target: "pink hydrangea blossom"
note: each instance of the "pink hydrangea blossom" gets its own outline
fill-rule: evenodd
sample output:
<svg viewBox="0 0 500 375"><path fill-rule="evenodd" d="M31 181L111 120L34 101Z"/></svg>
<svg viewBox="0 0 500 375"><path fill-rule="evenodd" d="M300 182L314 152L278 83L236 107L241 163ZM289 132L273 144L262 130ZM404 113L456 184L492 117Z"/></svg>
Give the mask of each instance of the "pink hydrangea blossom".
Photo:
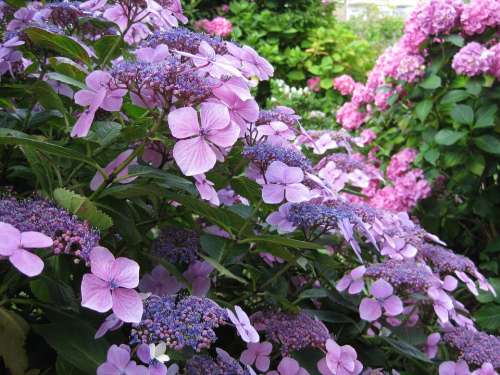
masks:
<svg viewBox="0 0 500 375"><path fill-rule="evenodd" d="M347 289L349 294L356 294L362 291L364 287L364 282L363 277L366 270L366 266L358 266L352 270L344 276L338 281L336 285L336 289L340 292L342 292Z"/></svg>
<svg viewBox="0 0 500 375"><path fill-rule="evenodd" d="M232 23L227 19L223 17L219 16L211 20L207 20L202 24L202 28L209 34L215 35L223 37L226 37L230 35L232 31Z"/></svg>
<svg viewBox="0 0 500 375"><path fill-rule="evenodd" d="M466 75L470 77L485 73L489 71L494 61L494 53L487 49L487 48L476 42L470 42L458 51L458 53L453 57L452 66L456 73Z"/></svg>
<svg viewBox="0 0 500 375"><path fill-rule="evenodd" d="M311 91L315 92L319 92L320 90L320 84L321 78L319 77L312 77L307 80L307 86Z"/></svg>
<svg viewBox="0 0 500 375"><path fill-rule="evenodd" d="M360 107L355 103L351 102L347 102L338 109L336 115L336 119L342 126L344 128L348 130L353 130L359 128L367 119L367 114L360 111Z"/></svg>
<svg viewBox="0 0 500 375"><path fill-rule="evenodd" d="M97 375L149 375L148 369L145 366L139 365L131 359L130 347L126 345L112 345L109 349L107 355L107 361L99 366L97 369Z"/></svg>
<svg viewBox="0 0 500 375"><path fill-rule="evenodd" d="M364 298L361 302L359 309L361 319L372 322L378 319L382 316L382 309L386 316L396 316L403 312L403 304L400 298L393 294L394 290L391 284L381 278L372 284L370 288L370 293L375 298Z"/></svg>
<svg viewBox="0 0 500 375"><path fill-rule="evenodd" d="M251 366L255 363L255 366L259 371L264 372L268 370L270 365L270 355L272 351L272 344L269 342L265 342L261 343L247 343L247 349L242 352L240 357L240 361L244 364Z"/></svg>
<svg viewBox="0 0 500 375"><path fill-rule="evenodd" d="M277 367L277 371L270 371L265 375L309 375L309 372L303 368L301 368L299 364L296 360L289 357L284 357L280 362Z"/></svg>
<svg viewBox="0 0 500 375"><path fill-rule="evenodd" d="M500 4L498 1L482 0L472 0L471 2L463 5L463 7L460 18L462 28L467 35L481 34L489 27L497 27L500 23Z"/></svg>
<svg viewBox="0 0 500 375"><path fill-rule="evenodd" d="M11 224L0 222L0 259L7 258L14 267L27 276L32 277L39 275L42 271L44 267L44 263L40 257L33 253L28 249L45 248L53 246L53 240L49 237L42 233L31 231L21 232Z"/></svg>
<svg viewBox="0 0 500 375"><path fill-rule="evenodd" d="M500 80L500 41L490 48L490 52L492 53L492 62L489 71L489 73L497 78L497 80Z"/></svg>
<svg viewBox="0 0 500 375"><path fill-rule="evenodd" d="M345 74L335 78L333 81L333 87L343 95L343 96L350 95L353 93L356 83L352 77Z"/></svg>
<svg viewBox="0 0 500 375"><path fill-rule="evenodd" d="M231 122L228 110L224 105L215 103L202 103L200 107L200 122L198 119L198 115L195 109L191 107L183 107L170 112L168 116L168 124L173 136L181 140L176 143L173 150L173 156L180 169L185 175L190 176L201 174L206 172L213 168L216 162L217 157L220 153L218 147L230 147L235 143L238 138L240 131L239 127Z"/></svg>
<svg viewBox="0 0 500 375"><path fill-rule="evenodd" d="M249 343L257 343L261 340L257 331L252 325L248 316L241 308L241 307L236 305L235 308L236 315L230 309L226 309L228 316L230 320L235 326L239 335L244 342Z"/></svg>
<svg viewBox="0 0 500 375"><path fill-rule="evenodd" d="M333 339L328 339L325 344L327 352L326 357L320 360L317 365L319 372L323 375L357 375L361 373L363 366L360 361L357 360L357 354L354 348L349 345L340 346Z"/></svg>
<svg viewBox="0 0 500 375"><path fill-rule="evenodd" d="M160 296L171 295L177 293L182 286L175 276L171 275L163 266L158 265L153 268L152 272L144 275L141 279L139 285L139 290L144 293L151 293L155 295Z"/></svg>
<svg viewBox="0 0 500 375"><path fill-rule="evenodd" d="M100 108L110 112L119 111L122 106L123 101L122 97L126 94L127 90L113 86L112 78L110 74L103 71L98 70L89 74L85 80L87 88L79 91L74 95L74 99L77 104L88 108L80 115L71 132L71 137L83 137L87 136L93 121L96 111Z"/></svg>
<svg viewBox="0 0 500 375"><path fill-rule="evenodd" d="M266 182L262 190L262 198L264 202L272 204L280 203L285 199L289 202L293 202L295 203L307 200L309 196L309 191L307 187L301 183L303 181L304 177L303 171L297 167L290 167L280 161L274 161L269 166L265 174Z"/></svg>
<svg viewBox="0 0 500 375"><path fill-rule="evenodd" d="M126 161L133 152L133 150L129 149L119 154L114 160L107 164L104 170L108 175L112 174L122 163ZM135 180L137 176L128 177L128 169L130 166L137 165L137 158L133 158L126 167L117 174L116 177L117 182L124 184L129 183ZM90 189L94 191L98 189L104 181L104 178L100 172L97 172L92 179L90 183Z"/></svg>
<svg viewBox="0 0 500 375"><path fill-rule="evenodd" d="M139 295L133 288L137 287L139 283L139 266L135 261L121 257L116 259L110 251L103 247L95 247L90 254L90 260L91 272L84 275L82 279L81 290L83 306L102 313L112 309L117 318L125 322L129 322L136 323L140 322L143 312L143 306L142 301Z"/></svg>
<svg viewBox="0 0 500 375"><path fill-rule="evenodd" d="M209 275L215 269L208 262L204 261L198 261L198 260L191 263L188 268L183 274L187 281L191 284L192 290L192 294L196 296L202 297L206 295L209 290L211 285Z"/></svg>

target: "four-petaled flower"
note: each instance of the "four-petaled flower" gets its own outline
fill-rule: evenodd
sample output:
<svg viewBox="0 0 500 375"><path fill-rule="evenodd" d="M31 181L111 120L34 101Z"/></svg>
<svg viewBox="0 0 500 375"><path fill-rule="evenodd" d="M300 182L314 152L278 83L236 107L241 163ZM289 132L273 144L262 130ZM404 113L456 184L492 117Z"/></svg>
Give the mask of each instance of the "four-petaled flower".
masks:
<svg viewBox="0 0 500 375"><path fill-rule="evenodd" d="M270 355L272 351L272 344L269 342L265 342L261 343L247 343L247 349L242 352L240 357L240 361L244 364L251 366L255 363L255 366L259 371L264 372L268 370L270 365Z"/></svg>
<svg viewBox="0 0 500 375"><path fill-rule="evenodd" d="M82 106L89 107L80 115L71 132L71 137L83 137L87 136L94 118L96 111L100 108L110 112L119 111L123 102L123 97L128 90L111 87L112 78L110 74L103 71L97 70L89 74L86 78L87 89L80 90L73 96L76 103Z"/></svg>
<svg viewBox="0 0 500 375"><path fill-rule="evenodd" d="M130 347L126 345L112 345L107 352L107 361L99 366L97 369L97 375L148 375L149 371L145 366L139 365L131 359Z"/></svg>
<svg viewBox="0 0 500 375"><path fill-rule="evenodd" d="M309 372L303 368L301 368L299 364L296 360L289 357L284 357L280 362L277 368L277 371L271 371L266 374L269 375L309 375Z"/></svg>
<svg viewBox="0 0 500 375"><path fill-rule="evenodd" d="M164 363L170 360L169 356L165 354L166 350L166 342L160 342L157 346L153 343L148 345L144 344L139 345L137 349L137 355L140 360L144 363L149 365L149 375L167 375L167 367Z"/></svg>
<svg viewBox="0 0 500 375"><path fill-rule="evenodd" d="M285 199L289 202L296 203L306 201L309 197L309 189L301 183L304 178L304 173L299 167L290 167L280 161L273 161L269 166L265 174L266 182L262 190L262 198L265 203L275 204L280 203Z"/></svg>
<svg viewBox="0 0 500 375"><path fill-rule="evenodd" d="M295 133L284 123L280 121L272 121L268 124L261 125L257 127L258 135L261 137L267 137L266 142L272 144L279 145L288 143L289 140L293 140L295 137Z"/></svg>
<svg viewBox="0 0 500 375"><path fill-rule="evenodd" d="M171 295L177 293L182 286L182 284L161 265L157 265L152 271L152 272L144 275L140 281L139 285L139 289L141 292L148 293L148 292L158 296L162 296Z"/></svg>
<svg viewBox="0 0 500 375"><path fill-rule="evenodd" d="M456 363L452 361L447 361L440 364L439 369L439 375L470 375L470 371L468 365L465 361L461 360L460 360L456 362Z"/></svg>
<svg viewBox="0 0 500 375"><path fill-rule="evenodd" d="M415 257L418 251L416 247L406 242L404 239L400 238L393 239L386 236L386 240L384 246L381 251L381 254L397 260L402 260L406 258L411 258Z"/></svg>
<svg viewBox="0 0 500 375"><path fill-rule="evenodd" d="M362 371L363 367L360 361L357 360L357 354L354 348L348 345L341 346L331 339L326 340L326 346L327 352L326 357L320 360L317 365L319 372L323 375L357 375Z"/></svg>
<svg viewBox="0 0 500 375"><path fill-rule="evenodd" d="M199 193L201 198L208 201L214 205L219 206L220 204L220 200L217 192L214 187L214 183L206 178L205 174L194 175L195 181L195 185Z"/></svg>
<svg viewBox="0 0 500 375"><path fill-rule="evenodd" d="M429 359L433 359L436 355L438 351L438 345L441 339L441 335L436 332L429 335L426 340L425 349L426 354Z"/></svg>
<svg viewBox="0 0 500 375"><path fill-rule="evenodd" d="M49 237L42 233L31 231L21 232L11 224L0 222L0 260L4 257L8 258L11 264L21 272L30 277L36 276L40 274L44 268L44 264L41 258L26 249L46 248L53 245L53 240Z"/></svg>
<svg viewBox="0 0 500 375"><path fill-rule="evenodd" d="M349 294L356 294L363 290L364 284L363 277L366 271L366 266L358 266L352 270L338 281L336 285L336 289L340 292L342 292L347 289Z"/></svg>
<svg viewBox="0 0 500 375"><path fill-rule="evenodd" d="M288 219L289 212L291 203L285 203L279 207L278 211L272 213L267 217L266 222L271 225L277 228L278 233L282 234L292 232L295 230L295 226Z"/></svg>
<svg viewBox="0 0 500 375"><path fill-rule="evenodd" d="M177 109L169 113L168 118L169 127L173 136L181 140L176 143L173 150L173 157L184 175L191 176L201 174L211 170L214 166L218 157L220 158L223 156L217 147L230 147L237 141L240 131L239 127L231 122L227 107L221 104L215 103L202 103L200 107L200 123L198 120L198 115L195 109L191 107L185 107Z"/></svg>
<svg viewBox="0 0 500 375"><path fill-rule="evenodd" d="M210 288L210 280L209 276L214 268L208 262L196 260L190 264L187 270L182 274L191 285L192 289L192 294L196 296L201 297L205 296L208 292Z"/></svg>
<svg viewBox="0 0 500 375"><path fill-rule="evenodd" d="M403 310L403 304L400 298L393 294L393 286L383 279L379 279L372 284L370 288L370 293L374 298L363 298L359 307L360 317L364 320L371 322L376 320L382 316L382 308L387 316L398 316Z"/></svg>
<svg viewBox="0 0 500 375"><path fill-rule="evenodd" d="M139 266L135 261L121 257L116 259L110 251L103 247L95 247L90 254L91 273L88 273L83 276L81 287L82 299L82 306L92 309L99 312L105 312L111 309L118 318L124 322L139 323L143 313L143 304L140 296L133 288L137 287L139 283Z"/></svg>
<svg viewBox="0 0 500 375"><path fill-rule="evenodd" d="M258 343L260 339L259 335L256 329L252 325L249 318L245 312L237 305L235 306L236 316L230 309L226 309L228 316L230 320L235 326L239 334L243 341L247 343Z"/></svg>

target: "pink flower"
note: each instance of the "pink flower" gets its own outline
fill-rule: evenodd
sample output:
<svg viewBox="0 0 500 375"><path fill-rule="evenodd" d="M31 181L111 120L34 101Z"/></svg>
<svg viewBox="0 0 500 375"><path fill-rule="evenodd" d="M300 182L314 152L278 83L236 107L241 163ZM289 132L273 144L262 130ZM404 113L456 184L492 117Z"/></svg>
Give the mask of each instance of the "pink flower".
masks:
<svg viewBox="0 0 500 375"><path fill-rule="evenodd" d="M184 52L177 51L177 53L191 57L195 66L201 71L205 71L215 78L220 78L224 76L231 75L238 77L242 76L241 72L233 66L232 62L225 56L218 55L215 51L206 41L202 41L198 49L198 54L194 55L190 55Z"/></svg>
<svg viewBox="0 0 500 375"><path fill-rule="evenodd" d="M438 345L441 339L441 335L437 332L430 334L427 338L425 348L425 350L426 354L429 359L433 359L436 355L438 351Z"/></svg>
<svg viewBox="0 0 500 375"><path fill-rule="evenodd" d="M204 20L198 25L202 28L209 34L215 35L223 37L226 37L230 35L232 31L232 23L224 17L219 17L214 18L213 20Z"/></svg>
<svg viewBox="0 0 500 375"><path fill-rule="evenodd" d="M76 103L82 106L88 107L80 116L73 128L71 134L72 137L83 137L87 136L96 112L99 108L111 112L120 110L123 101L122 97L126 94L127 90L114 87L111 86L112 77L109 73L98 70L89 74L86 78L87 89L80 90L73 96Z"/></svg>
<svg viewBox="0 0 500 375"><path fill-rule="evenodd" d="M439 375L470 375L470 371L468 366L466 362L462 360L460 360L456 362L457 363L451 361L447 361L440 364L439 369Z"/></svg>
<svg viewBox="0 0 500 375"><path fill-rule="evenodd" d="M97 369L97 375L148 375L148 369L141 365L137 365L136 362L131 360L130 348L126 345L112 345L109 349L107 355L107 361L99 366Z"/></svg>
<svg viewBox="0 0 500 375"><path fill-rule="evenodd" d="M220 153L217 147L230 147L236 142L240 131L239 127L231 123L228 108L221 104L211 103L202 103L200 111L201 127L196 110L191 107L185 107L177 109L169 113L168 118L168 124L173 136L181 140L176 143L173 150L173 156L180 169L185 175L190 176L201 174L206 172L214 167L217 157L216 151Z"/></svg>
<svg viewBox="0 0 500 375"><path fill-rule="evenodd" d="M482 364L481 368L477 369L473 372L472 371L472 375L498 375L498 374L493 367L493 366L491 363L487 362Z"/></svg>
<svg viewBox="0 0 500 375"><path fill-rule="evenodd" d="M287 203L280 206L278 211L272 213L267 217L266 222L271 225L277 228L278 233L282 234L292 232L296 229L291 222L287 218L289 213L290 203Z"/></svg>
<svg viewBox="0 0 500 375"><path fill-rule="evenodd" d="M271 371L266 374L268 375L309 375L308 371L300 367L298 362L296 360L289 357L284 357L281 361L278 366L277 371Z"/></svg>
<svg viewBox="0 0 500 375"><path fill-rule="evenodd" d="M262 194L262 198L265 203L276 204L281 202L285 199L290 202L298 203L307 200L309 196L309 191L307 187L301 183L303 181L304 177L303 171L297 167L290 167L280 161L273 161L269 166L265 174L266 179L266 183L263 187Z"/></svg>
<svg viewBox="0 0 500 375"><path fill-rule="evenodd" d="M117 167L121 165L134 151L130 149L119 154L114 160L107 164L104 170L109 175L113 173ZM125 168L116 175L116 181L125 184L131 182L138 177L128 177L128 168L133 165L137 165L137 158L133 158L130 162ZM104 181L104 178L101 173L97 172L92 179L90 183L90 189L94 191L98 189Z"/></svg>
<svg viewBox="0 0 500 375"><path fill-rule="evenodd" d="M247 349L241 353L240 360L243 364L251 366L255 363L255 366L259 371L264 372L268 370L270 365L270 355L272 351L272 344L269 342L265 342L261 343L247 343Z"/></svg>
<svg viewBox="0 0 500 375"><path fill-rule="evenodd" d="M177 281L176 277L172 275L161 265L157 265L151 272L144 275L140 281L139 286L139 290L144 293L151 293L158 296L162 296L175 294L181 288L182 284Z"/></svg>
<svg viewBox="0 0 500 375"><path fill-rule="evenodd" d="M328 339L326 342L326 346L327 352L326 357L320 360L317 365L318 369L322 375L357 375L362 371L363 367L361 363L357 359L357 354L353 347L348 345L340 346L332 339Z"/></svg>
<svg viewBox="0 0 500 375"><path fill-rule="evenodd" d="M339 280L336 285L336 289L340 292L342 292L348 288L348 294L356 294L363 290L364 284L363 276L366 271L366 266L358 266L351 271Z"/></svg>
<svg viewBox="0 0 500 375"><path fill-rule="evenodd" d="M195 181L195 185L199 193L201 198L208 201L214 205L219 206L220 202L217 192L214 187L214 183L208 180L204 174L194 175Z"/></svg>
<svg viewBox="0 0 500 375"><path fill-rule="evenodd" d="M333 87L343 95L343 96L350 95L353 93L356 83L352 77L344 74L338 77L333 80Z"/></svg>
<svg viewBox="0 0 500 375"><path fill-rule="evenodd" d="M371 143L375 140L377 135L376 134L372 129L366 129L362 131L359 138L357 138L357 140L362 147Z"/></svg>
<svg viewBox="0 0 500 375"><path fill-rule="evenodd" d="M143 306L142 301L139 295L133 288L137 287L139 283L139 266L135 261L121 257L116 259L110 251L103 247L95 247L90 254L91 273L88 273L83 276L81 287L82 301L83 306L102 313L112 309L115 315L124 322L136 323L140 322L143 312Z"/></svg>
<svg viewBox="0 0 500 375"><path fill-rule="evenodd" d="M236 316L230 309L226 309L228 316L230 320L235 326L239 335L244 342L249 343L258 343L260 339L259 335L256 329L252 325L248 316L241 308L241 307L236 305L235 308Z"/></svg>
<svg viewBox="0 0 500 375"><path fill-rule="evenodd" d="M372 322L378 319L382 316L382 308L387 316L398 316L403 310L403 304L400 298L393 294L393 286L381 278L371 285L370 290L371 295L376 298L364 298L361 302L359 309L361 319Z"/></svg>
<svg viewBox="0 0 500 375"><path fill-rule="evenodd" d="M307 85L310 90L314 92L319 92L320 90L320 84L321 78L319 77L314 77L307 80Z"/></svg>
<svg viewBox="0 0 500 375"><path fill-rule="evenodd" d="M137 49L135 52L138 61L154 63L159 62L166 59L170 54L168 46L161 44L154 48L150 47L145 47Z"/></svg>
<svg viewBox="0 0 500 375"><path fill-rule="evenodd" d="M116 315L112 313L112 314L108 315L105 320L100 326L96 332L94 338L98 339L102 337L109 331L114 331L122 327L123 325L123 321L122 321L116 317Z"/></svg>
<svg viewBox="0 0 500 375"><path fill-rule="evenodd" d="M270 63L265 59L260 56L254 49L248 46L239 47L232 43L227 43L226 45L230 54L240 61L242 70L246 75L250 77L255 76L262 80L266 80L270 78L274 73L274 69Z"/></svg>
<svg viewBox="0 0 500 375"><path fill-rule="evenodd" d="M295 138L294 132L284 123L280 121L273 121L268 124L258 126L257 130L260 137L267 137L267 143L279 145L284 143Z"/></svg>
<svg viewBox="0 0 500 375"><path fill-rule="evenodd" d="M208 292L210 288L210 283L209 274L213 271L213 267L208 263L204 261L195 261L190 264L188 268L183 274L187 281L191 284L192 288L192 294L196 296L201 297L205 296Z"/></svg>
<svg viewBox="0 0 500 375"><path fill-rule="evenodd" d="M367 118L367 114L360 111L358 104L351 102L347 102L339 108L336 114L336 119L342 126L344 128L348 130L353 130L358 128L365 122Z"/></svg>
<svg viewBox="0 0 500 375"><path fill-rule="evenodd" d="M101 9L107 4L107 0L89 0L84 2L79 5L80 9L88 10L89 11L93 12Z"/></svg>
<svg viewBox="0 0 500 375"><path fill-rule="evenodd" d="M40 274L44 268L44 264L41 258L26 249L46 248L53 246L53 240L49 237L42 233L32 231L22 232L10 224L2 222L0 222L0 259L8 258L11 264L21 272L30 277L36 276Z"/></svg>

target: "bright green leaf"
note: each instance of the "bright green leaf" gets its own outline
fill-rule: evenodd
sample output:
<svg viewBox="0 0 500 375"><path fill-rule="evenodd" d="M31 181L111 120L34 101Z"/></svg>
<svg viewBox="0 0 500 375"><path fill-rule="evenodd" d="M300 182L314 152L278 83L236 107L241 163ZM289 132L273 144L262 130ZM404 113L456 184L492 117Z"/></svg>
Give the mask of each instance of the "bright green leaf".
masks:
<svg viewBox="0 0 500 375"><path fill-rule="evenodd" d="M416 111L417 116L421 122L424 122L432 109L433 105L433 101L431 99L427 99L418 103L415 108L415 113Z"/></svg>
<svg viewBox="0 0 500 375"><path fill-rule="evenodd" d="M439 144L448 146L452 145L465 136L466 133L447 129L443 129L438 132L435 136L435 141Z"/></svg>
<svg viewBox="0 0 500 375"><path fill-rule="evenodd" d="M440 77L436 75L431 75L421 82L419 86L425 89L431 90L434 89L441 87L442 81Z"/></svg>

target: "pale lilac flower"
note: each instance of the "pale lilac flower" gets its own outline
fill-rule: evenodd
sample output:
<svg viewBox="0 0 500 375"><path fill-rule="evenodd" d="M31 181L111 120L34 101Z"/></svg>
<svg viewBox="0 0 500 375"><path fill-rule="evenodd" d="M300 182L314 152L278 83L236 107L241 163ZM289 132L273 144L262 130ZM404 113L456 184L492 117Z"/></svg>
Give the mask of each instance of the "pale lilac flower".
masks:
<svg viewBox="0 0 500 375"><path fill-rule="evenodd" d="M150 47L144 47L136 50L135 53L138 61L153 63L161 62L171 55L167 45L161 44L154 48Z"/></svg>
<svg viewBox="0 0 500 375"><path fill-rule="evenodd" d="M241 307L236 305L235 308L236 316L230 309L226 309L228 316L230 320L235 326L238 333L244 342L249 343L258 343L260 339L259 335L256 329L252 325L248 316L241 308Z"/></svg>
<svg viewBox="0 0 500 375"><path fill-rule="evenodd" d="M147 368L141 365L137 365L137 363L131 359L130 347L126 345L112 345L107 352L107 361L99 366L97 369L97 375L148 375L149 373Z"/></svg>
<svg viewBox="0 0 500 375"><path fill-rule="evenodd" d="M277 371L271 371L266 374L269 375L309 375L309 372L303 368L301 368L299 364L296 360L289 357L284 357L280 362L278 366Z"/></svg>
<svg viewBox="0 0 500 375"><path fill-rule="evenodd" d="M173 155L176 162L183 173L188 176L198 175L206 172L213 168L217 158L216 147L230 147L235 143L238 138L240 131L239 127L231 123L228 108L221 104L211 103L201 103L200 115L201 125L198 119L198 115L195 109L191 107L183 107L170 112L168 116L168 123L173 136L181 140L176 143L173 150Z"/></svg>
<svg viewBox="0 0 500 375"><path fill-rule="evenodd" d="M45 248L53 246L53 240L49 237L42 233L31 231L22 232L10 224L2 222L0 222L0 259L7 258L14 267L24 274L30 277L36 276L40 274L44 268L44 264L41 258L27 249Z"/></svg>
<svg viewBox="0 0 500 375"><path fill-rule="evenodd" d="M291 203L286 203L279 207L278 211L272 213L267 217L266 222L274 227L276 227L279 234L293 232L296 227L288 220L288 216Z"/></svg>
<svg viewBox="0 0 500 375"><path fill-rule="evenodd" d="M121 165L132 154L134 150L130 149L121 153L113 160L105 166L104 171L109 175L113 173L117 167ZM133 158L128 165L115 176L117 182L124 184L134 181L138 177L136 176L128 177L128 169L130 166L137 165L137 158ZM100 172L98 171L91 180L90 185L90 189L94 191L98 189L104 181L104 178Z"/></svg>
<svg viewBox="0 0 500 375"><path fill-rule="evenodd" d="M139 323L141 319L143 311L143 304L139 295L133 288L137 287L139 283L139 266L135 261L121 257L116 259L110 251L103 247L95 247L90 254L91 273L88 273L83 276L81 287L82 301L83 306L102 313L112 309L114 314L124 322Z"/></svg>
<svg viewBox="0 0 500 375"><path fill-rule="evenodd" d="M205 261L195 261L190 264L188 268L183 274L187 281L191 284L192 288L192 293L194 296L203 297L207 294L210 288L210 281L209 274L213 271L213 267L209 263Z"/></svg>
<svg viewBox="0 0 500 375"><path fill-rule="evenodd" d="M227 43L226 45L230 54L241 61L241 69L246 75L250 77L255 76L262 80L266 80L270 78L274 73L274 69L270 63L267 60L260 56L258 54L254 49L248 46L239 47L232 43Z"/></svg>
<svg viewBox="0 0 500 375"><path fill-rule="evenodd" d="M393 239L386 236L386 240L382 249L381 254L389 257L393 259L402 260L406 258L414 258L417 253L417 248L414 246L406 242L404 238L399 238Z"/></svg>
<svg viewBox="0 0 500 375"><path fill-rule="evenodd" d="M481 368L477 369L471 373L473 374L471 375L498 375L498 372L495 371L492 364L487 362L482 364Z"/></svg>
<svg viewBox="0 0 500 375"><path fill-rule="evenodd" d="M439 375L469 375L471 374L469 368L469 367L465 361L461 360L456 362L448 361L441 363L439 367Z"/></svg>
<svg viewBox="0 0 500 375"><path fill-rule="evenodd" d="M440 321L440 322L445 323L449 321L449 312L454 309L453 300L445 291L440 288L434 287L430 287L427 292L428 296L433 300L433 306L434 310Z"/></svg>
<svg viewBox="0 0 500 375"><path fill-rule="evenodd" d="M468 288L470 292L476 296L479 294L478 290L474 282L465 272L456 270L455 273L460 280L465 283L466 287Z"/></svg>
<svg viewBox="0 0 500 375"><path fill-rule="evenodd" d="M86 78L87 89L80 90L73 96L76 103L87 108L80 116L78 120L75 124L71 132L71 137L85 137L88 133L94 118L96 111L100 108L106 111L112 112L120 110L123 100L122 98L128 90L110 87L112 78L110 74L103 71L98 70L89 74Z"/></svg>
<svg viewBox="0 0 500 375"><path fill-rule="evenodd" d="M357 360L357 354L354 348L348 345L341 346L331 339L326 340L326 348L327 352L326 357L320 360L317 365L319 372L323 375L357 375L362 371L363 367L360 361Z"/></svg>
<svg viewBox="0 0 500 375"><path fill-rule="evenodd" d="M232 75L238 77L242 77L241 72L232 65L230 61L224 56L218 55L215 51L206 41L202 41L198 49L198 54L191 56L194 64L201 71L205 71L215 78L220 78L224 76ZM177 53L188 56L185 52L181 52L177 51Z"/></svg>
<svg viewBox="0 0 500 375"><path fill-rule="evenodd" d="M267 169L265 174L266 182L262 190L262 198L265 203L275 204L280 203L285 199L289 202L296 203L306 201L309 197L309 191L307 187L301 183L304 178L304 173L299 167L290 167L280 161L273 161Z"/></svg>
<svg viewBox="0 0 500 375"><path fill-rule="evenodd" d="M441 341L441 335L436 332L429 335L426 340L425 348L425 352L427 356L429 359L433 359L437 355L439 342Z"/></svg>
<svg viewBox="0 0 500 375"><path fill-rule="evenodd" d="M88 10L89 11L94 12L101 9L106 5L108 0L89 0L84 2L79 5L80 9Z"/></svg>
<svg viewBox="0 0 500 375"><path fill-rule="evenodd" d="M98 339L102 337L109 331L114 331L122 327L123 325L123 321L116 317L116 315L112 313L112 314L108 315L105 320L98 329L95 334L94 339Z"/></svg>
<svg viewBox="0 0 500 375"><path fill-rule="evenodd" d="M162 296L171 295L177 293L182 286L182 284L161 265L157 265L152 271L152 272L144 275L140 281L139 286L139 290L144 293L148 292L158 296Z"/></svg>
<svg viewBox="0 0 500 375"><path fill-rule="evenodd" d="M220 202L217 192L214 187L214 183L210 181L206 178L205 174L194 175L195 181L195 185L199 193L201 198L208 201L214 205L219 206Z"/></svg>
<svg viewBox="0 0 500 375"><path fill-rule="evenodd" d="M379 279L371 285L370 290L371 295L376 298L364 298L361 302L359 309L360 317L364 320L372 322L378 319L382 316L382 308L387 316L398 316L403 310L403 304L400 298L392 293L394 290L391 284L382 279Z"/></svg>
<svg viewBox="0 0 500 375"><path fill-rule="evenodd" d="M270 355L272 351L272 344L269 342L265 342L261 343L247 343L247 349L242 352L240 358L240 362L247 365L252 366L255 362L255 366L259 371L264 372L268 370L270 365Z"/></svg>
<svg viewBox="0 0 500 375"><path fill-rule="evenodd" d="M319 170L318 175L320 177L324 180L333 191L338 192L342 190L345 186L349 179L348 175L344 171L340 169L336 166L335 162L329 161L324 167Z"/></svg>
<svg viewBox="0 0 500 375"><path fill-rule="evenodd" d="M167 347L164 341L156 345L152 343L148 345L146 344L140 344L137 349L137 355L140 360L144 363L148 365L149 375L167 375L167 367L164 363L170 360L169 356L165 354Z"/></svg>
<svg viewBox="0 0 500 375"><path fill-rule="evenodd" d="M70 86L55 80L47 80L47 83L53 88L55 92L59 94L67 97L71 99L73 99L74 93Z"/></svg>
<svg viewBox="0 0 500 375"><path fill-rule="evenodd" d="M267 137L266 143L281 145L279 144L286 144L288 140L292 140L295 138L295 134L292 129L289 128L288 125L280 121L272 121L268 124L264 124L257 127L258 135L261 137Z"/></svg>
<svg viewBox="0 0 500 375"><path fill-rule="evenodd" d="M342 292L348 288L348 294L356 294L362 291L364 287L364 282L363 277L366 271L366 267L362 265L357 267L352 270L338 281L336 285L336 289L340 292Z"/></svg>

